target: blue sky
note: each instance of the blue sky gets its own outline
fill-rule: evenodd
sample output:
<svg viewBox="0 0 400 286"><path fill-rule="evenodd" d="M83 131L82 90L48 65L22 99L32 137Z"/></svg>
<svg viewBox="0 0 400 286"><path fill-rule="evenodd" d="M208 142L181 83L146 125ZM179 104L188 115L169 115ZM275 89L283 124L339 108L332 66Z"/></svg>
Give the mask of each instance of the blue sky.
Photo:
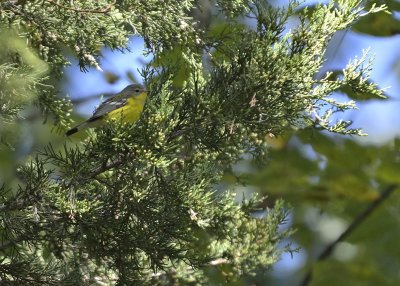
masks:
<svg viewBox="0 0 400 286"><path fill-rule="evenodd" d="M379 144L384 143L391 139L396 135L400 135L400 128L398 128L400 121L400 114L398 111L400 107L399 92L398 68L398 54L396 51L400 45L400 36L395 36L386 38L380 37L376 37L355 33L351 31L338 34L327 54L333 56L327 63L328 68L341 68L345 66L350 59L361 55L363 49L370 48L370 55L375 56L371 78L381 88L387 88L385 92L390 98L386 100L375 100L357 103L359 110L352 111L344 115L344 118L354 120L354 127L361 127L370 136L359 138L357 140Z"/></svg>

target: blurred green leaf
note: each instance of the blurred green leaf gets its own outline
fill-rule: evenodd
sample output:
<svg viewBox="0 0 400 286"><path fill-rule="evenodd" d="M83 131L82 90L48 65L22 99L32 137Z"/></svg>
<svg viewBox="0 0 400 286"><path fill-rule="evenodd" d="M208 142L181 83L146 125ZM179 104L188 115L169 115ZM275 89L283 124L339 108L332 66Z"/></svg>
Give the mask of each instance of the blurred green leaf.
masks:
<svg viewBox="0 0 400 286"><path fill-rule="evenodd" d="M374 36L387 37L395 35L400 33L400 21L395 18L394 16L384 12L379 12L381 13L370 14L366 16L359 19L352 27L353 31Z"/></svg>
<svg viewBox="0 0 400 286"><path fill-rule="evenodd" d="M396 11L400 10L400 2L397 0L370 0L368 1L364 1L366 2L365 5L366 9L368 9L372 7L372 5L385 5L387 6L389 11Z"/></svg>
<svg viewBox="0 0 400 286"><path fill-rule="evenodd" d="M186 54L186 48L180 46L176 46L171 49L168 49L159 53L157 55L152 63L153 68L168 67L173 75L172 82L175 87L183 87L184 83L188 81L193 71L193 67L192 66L193 62L188 58L188 54Z"/></svg>

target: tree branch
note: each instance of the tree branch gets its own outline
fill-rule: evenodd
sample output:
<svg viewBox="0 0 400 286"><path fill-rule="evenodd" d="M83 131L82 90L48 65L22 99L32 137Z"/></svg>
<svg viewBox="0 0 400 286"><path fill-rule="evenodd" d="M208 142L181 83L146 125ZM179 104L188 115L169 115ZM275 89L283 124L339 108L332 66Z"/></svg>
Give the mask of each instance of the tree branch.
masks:
<svg viewBox="0 0 400 286"><path fill-rule="evenodd" d="M93 178L100 174L113 168L117 167L123 163L124 161L122 158L115 160L107 164L108 163L103 164L90 172L88 175L91 178Z"/></svg>
<svg viewBox="0 0 400 286"><path fill-rule="evenodd" d="M382 193L379 198L372 202L364 211L360 213L340 236L326 247L324 251L319 255L315 262L319 262L324 260L329 257L332 252L338 243L344 240L365 220L370 216L375 209L395 191L398 186L399 185L393 184L387 187ZM313 273L313 265L300 284L300 286L307 286L311 281Z"/></svg>

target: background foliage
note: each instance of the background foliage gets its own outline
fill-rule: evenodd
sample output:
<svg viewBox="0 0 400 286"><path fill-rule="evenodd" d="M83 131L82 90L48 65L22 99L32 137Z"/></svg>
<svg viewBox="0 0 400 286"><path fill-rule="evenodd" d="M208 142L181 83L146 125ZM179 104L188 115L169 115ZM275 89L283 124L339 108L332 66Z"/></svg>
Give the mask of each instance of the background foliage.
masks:
<svg viewBox="0 0 400 286"><path fill-rule="evenodd" d="M367 52L363 52L340 71L321 73L328 43L337 31L352 27L357 31L382 36L395 33L396 19L382 11L381 3L367 3L365 10L359 1L337 1L305 8L294 2L282 7L263 1L29 1L12 0L0 2L0 14L2 42L0 58L1 180L0 278L2 283L25 285L130 285L139 283L145 285L209 285L283 284L299 282L306 269L276 280L269 270L286 250L290 252L295 248L286 245L295 242L307 253L311 263L325 245L331 243L360 212L380 197L383 191L398 181L398 141L380 146L363 146L348 137L334 137L326 133L363 135L362 131L336 115L356 107L354 100L384 98L383 92L370 79L371 64ZM59 133L70 125L71 102L59 91L68 56L76 57L83 72L91 65L101 71L101 47L125 50L130 35L140 35L145 41L145 52L153 55L155 59L140 72L150 92L141 121L131 126L118 123L78 136L70 142ZM347 240L338 244L330 257L312 267L313 279L302 284L392 285L398 281L396 237L398 195L393 194L391 200L354 228ZM231 191L244 184L265 196L245 196ZM389 21L392 25L389 32L376 26ZM339 101L336 92L347 93L350 99ZM390 10L397 10L395 2L384 1ZM326 224L340 227L335 232L322 227ZM289 218L294 228L282 228ZM244 171L237 172L241 164L248 164ZM288 24L294 20L297 24L289 31ZM291 204L291 209L282 202L281 197Z"/></svg>

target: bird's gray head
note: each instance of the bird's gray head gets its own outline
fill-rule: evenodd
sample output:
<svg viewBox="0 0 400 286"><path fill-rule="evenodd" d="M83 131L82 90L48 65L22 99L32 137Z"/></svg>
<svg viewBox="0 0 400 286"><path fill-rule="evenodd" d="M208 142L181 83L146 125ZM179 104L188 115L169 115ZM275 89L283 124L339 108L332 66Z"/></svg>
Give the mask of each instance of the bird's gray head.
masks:
<svg viewBox="0 0 400 286"><path fill-rule="evenodd" d="M121 94L125 96L133 96L131 95L137 96L143 93L143 92L147 92L147 90L143 85L139 84L131 84L124 88L120 93Z"/></svg>

